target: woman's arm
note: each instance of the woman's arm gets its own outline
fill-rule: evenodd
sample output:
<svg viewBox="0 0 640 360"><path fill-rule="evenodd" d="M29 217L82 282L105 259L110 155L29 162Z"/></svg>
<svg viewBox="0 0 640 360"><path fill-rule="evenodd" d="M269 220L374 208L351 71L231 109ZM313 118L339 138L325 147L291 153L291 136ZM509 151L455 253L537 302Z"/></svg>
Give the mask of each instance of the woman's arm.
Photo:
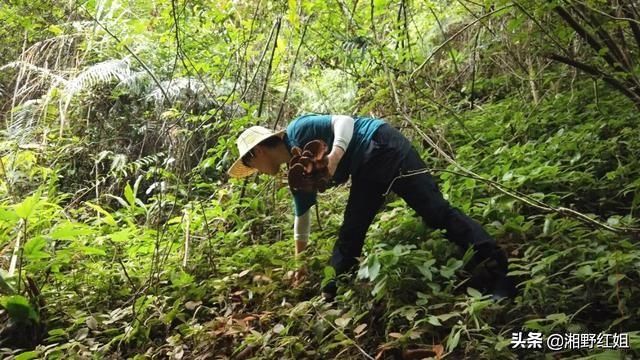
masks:
<svg viewBox="0 0 640 360"><path fill-rule="evenodd" d="M333 147L331 151L328 155L328 165L330 174L333 176L341 159L346 151L353 135L355 121L352 117L344 115L332 115L332 128L334 132L334 136Z"/></svg>
<svg viewBox="0 0 640 360"><path fill-rule="evenodd" d="M298 256L306 248L308 241L310 233L310 209L300 216L295 216L294 223L294 238L296 246L295 251L295 255Z"/></svg>

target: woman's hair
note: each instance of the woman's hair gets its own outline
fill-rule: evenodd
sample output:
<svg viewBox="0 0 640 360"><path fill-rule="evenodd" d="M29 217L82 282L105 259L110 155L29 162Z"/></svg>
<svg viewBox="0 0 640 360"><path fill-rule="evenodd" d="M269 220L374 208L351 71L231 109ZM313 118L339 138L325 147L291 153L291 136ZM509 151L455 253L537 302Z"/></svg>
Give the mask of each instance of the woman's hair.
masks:
<svg viewBox="0 0 640 360"><path fill-rule="evenodd" d="M258 145L263 145L270 148L274 148L283 143L284 143L284 141L280 136L274 135L260 142Z"/></svg>

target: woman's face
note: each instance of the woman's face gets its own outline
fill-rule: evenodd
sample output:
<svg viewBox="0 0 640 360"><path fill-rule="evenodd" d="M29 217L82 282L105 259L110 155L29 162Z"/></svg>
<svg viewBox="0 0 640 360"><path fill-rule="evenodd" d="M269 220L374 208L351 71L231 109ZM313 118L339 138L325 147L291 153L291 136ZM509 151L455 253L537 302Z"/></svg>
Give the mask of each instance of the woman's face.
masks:
<svg viewBox="0 0 640 360"><path fill-rule="evenodd" d="M262 145L258 145L252 149L254 156L247 161L247 165L258 170L258 172L262 174L275 175L279 172L280 164L278 164L276 159L275 152L275 148L270 148Z"/></svg>

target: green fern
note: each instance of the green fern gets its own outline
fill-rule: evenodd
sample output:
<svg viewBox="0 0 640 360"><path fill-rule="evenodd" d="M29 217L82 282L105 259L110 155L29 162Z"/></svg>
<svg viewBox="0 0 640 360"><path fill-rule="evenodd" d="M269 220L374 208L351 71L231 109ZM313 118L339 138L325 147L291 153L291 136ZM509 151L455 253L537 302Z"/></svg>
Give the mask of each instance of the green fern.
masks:
<svg viewBox="0 0 640 360"><path fill-rule="evenodd" d="M118 178L126 177L130 174L132 174L142 169L148 168L155 164L157 164L167 155L163 152L157 153L142 157L132 162L126 163L126 155L122 154L114 154L112 157L112 162L108 176L111 176L117 179Z"/></svg>
<svg viewBox="0 0 640 360"><path fill-rule="evenodd" d="M36 99L34 100L29 100L17 106L11 110L11 121L8 126L7 131L7 137L10 139L17 140L22 143L29 135L37 122L38 113L41 108L42 103L41 99Z"/></svg>
<svg viewBox="0 0 640 360"><path fill-rule="evenodd" d="M60 76L56 74L51 70L46 68L40 67L26 61L18 60L6 64L0 67L0 71L4 71L7 69L20 69L24 71L32 72L38 74L42 79L46 79L50 78L54 80L54 83L59 83L66 84L67 80Z"/></svg>
<svg viewBox="0 0 640 360"><path fill-rule="evenodd" d="M142 70L143 71L133 71L129 74L123 78L119 82L113 90L125 90L132 95L136 95L140 96L145 95L151 81L151 77L149 75L146 71Z"/></svg>
<svg viewBox="0 0 640 360"><path fill-rule="evenodd" d="M207 87L200 80L188 77L185 77L162 81L161 84L168 96L171 102L182 101L190 108L197 107L204 108L209 107L216 102L208 96ZM164 96L159 87L155 86L149 93L147 96L147 101L154 103L157 109L161 108L164 101Z"/></svg>
<svg viewBox="0 0 640 360"><path fill-rule="evenodd" d="M128 58L125 58L120 60L116 59L109 60L92 65L80 73L74 78L68 81L65 87L65 94L70 97L81 91L86 90L95 85L102 83L107 83L116 80L121 81L131 76L131 70Z"/></svg>

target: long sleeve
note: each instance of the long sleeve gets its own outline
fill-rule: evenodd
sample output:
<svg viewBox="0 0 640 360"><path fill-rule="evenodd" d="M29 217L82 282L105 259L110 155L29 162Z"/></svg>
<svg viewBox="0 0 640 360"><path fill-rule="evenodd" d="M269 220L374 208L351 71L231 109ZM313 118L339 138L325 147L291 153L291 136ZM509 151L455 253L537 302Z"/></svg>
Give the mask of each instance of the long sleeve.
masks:
<svg viewBox="0 0 640 360"><path fill-rule="evenodd" d="M295 216L294 223L294 240L296 241L307 242L309 238L310 232L310 214L311 212L309 208L303 215L299 216Z"/></svg>
<svg viewBox="0 0 640 360"><path fill-rule="evenodd" d="M353 135L354 129L354 125L355 121L352 117L344 115L332 115L331 119L332 127L334 134L334 139L333 146L340 147L345 153L347 149Z"/></svg>

